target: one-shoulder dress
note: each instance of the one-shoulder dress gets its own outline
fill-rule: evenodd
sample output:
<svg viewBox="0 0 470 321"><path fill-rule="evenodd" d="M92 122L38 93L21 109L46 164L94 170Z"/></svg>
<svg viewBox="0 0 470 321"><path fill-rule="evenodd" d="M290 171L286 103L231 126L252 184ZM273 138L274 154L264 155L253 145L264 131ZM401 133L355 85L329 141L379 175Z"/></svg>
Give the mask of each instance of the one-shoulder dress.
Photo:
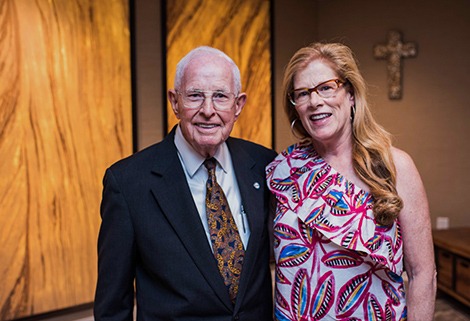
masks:
<svg viewBox="0 0 470 321"><path fill-rule="evenodd" d="M406 320L405 288L403 278L403 246L398 219L390 226L381 226L375 221L372 208L373 196L356 186L336 171L319 156L312 146L302 146L297 144L291 146L275 158L266 168L268 186L277 199L276 216L274 222L274 248L276 264L275 279L275 320Z"/></svg>

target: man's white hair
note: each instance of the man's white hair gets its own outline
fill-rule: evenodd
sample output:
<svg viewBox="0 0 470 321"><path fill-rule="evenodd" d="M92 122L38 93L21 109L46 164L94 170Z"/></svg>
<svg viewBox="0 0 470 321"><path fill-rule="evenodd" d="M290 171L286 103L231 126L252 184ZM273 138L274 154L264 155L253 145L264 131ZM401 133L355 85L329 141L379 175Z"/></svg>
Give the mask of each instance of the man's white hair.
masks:
<svg viewBox="0 0 470 321"><path fill-rule="evenodd" d="M213 55L224 58L228 61L231 66L232 74L236 90L236 94L240 93L242 88L241 83L240 71L238 67L232 59L226 54L222 51L218 49L208 46L201 46L192 50L181 59L178 63L176 67L176 72L175 76L174 85L175 89L179 90L181 88L181 84L184 73L187 66L192 60L198 57L208 55Z"/></svg>

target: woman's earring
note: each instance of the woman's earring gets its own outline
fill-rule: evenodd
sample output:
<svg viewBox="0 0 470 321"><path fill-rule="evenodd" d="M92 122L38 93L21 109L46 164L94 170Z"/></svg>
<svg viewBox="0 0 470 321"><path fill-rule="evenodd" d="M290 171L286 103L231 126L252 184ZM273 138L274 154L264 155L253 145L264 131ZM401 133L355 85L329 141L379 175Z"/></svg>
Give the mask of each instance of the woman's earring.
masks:
<svg viewBox="0 0 470 321"><path fill-rule="evenodd" d="M298 119L297 118L295 119L291 122L291 126L290 126L292 134L293 134L293 136L299 139L300 139L304 138L297 135L296 136L295 128L294 130L295 123Z"/></svg>
<svg viewBox="0 0 470 321"><path fill-rule="evenodd" d="M352 123L353 122L355 117L356 110L356 106L354 105L352 106L351 107L351 113L350 117Z"/></svg>

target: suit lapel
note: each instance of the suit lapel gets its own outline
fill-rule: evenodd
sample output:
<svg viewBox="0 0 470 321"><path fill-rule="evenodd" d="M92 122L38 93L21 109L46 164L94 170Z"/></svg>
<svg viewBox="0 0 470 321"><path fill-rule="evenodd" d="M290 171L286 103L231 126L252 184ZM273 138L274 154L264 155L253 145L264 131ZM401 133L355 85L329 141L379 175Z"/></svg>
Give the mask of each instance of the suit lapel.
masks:
<svg viewBox="0 0 470 321"><path fill-rule="evenodd" d="M256 162L247 152L240 147L236 140L229 139L227 142L231 155L242 199L242 203L245 209L249 221L251 234L250 235L248 246L246 250L244 263L241 276L237 301L241 302L245 293L254 268L254 264L256 260L262 244L261 239L265 227L264 214L264 185L265 187L264 177L256 173L254 169Z"/></svg>
<svg viewBox="0 0 470 321"><path fill-rule="evenodd" d="M174 142L174 129L163 142L158 146L157 155L157 161L152 171L155 175L151 188L153 194L167 219L170 223L187 250L189 254L204 277L224 304L231 310L232 304L229 298L227 289L224 284L219 272L202 224L195 205L180 162Z"/></svg>

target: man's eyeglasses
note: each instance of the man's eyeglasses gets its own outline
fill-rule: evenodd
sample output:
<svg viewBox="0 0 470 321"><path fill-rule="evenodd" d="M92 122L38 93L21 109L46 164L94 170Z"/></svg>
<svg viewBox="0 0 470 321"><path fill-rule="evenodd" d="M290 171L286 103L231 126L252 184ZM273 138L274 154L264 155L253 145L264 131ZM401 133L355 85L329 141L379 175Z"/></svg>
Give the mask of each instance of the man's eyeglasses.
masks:
<svg viewBox="0 0 470 321"><path fill-rule="evenodd" d="M224 111L228 110L232 108L236 99L238 95L232 93L221 91L201 91L197 90L195 91L177 92L182 98L183 103L183 107L189 109L197 109L201 107L204 103L207 97L210 95L213 105L215 109L220 111Z"/></svg>
<svg viewBox="0 0 470 321"><path fill-rule="evenodd" d="M321 98L330 98L334 96L341 85L345 83L345 82L339 79L332 79L321 83L316 86L312 88L302 88L296 89L292 91L288 94L289 99L292 104L298 106L307 103L310 99L312 92L316 92Z"/></svg>

